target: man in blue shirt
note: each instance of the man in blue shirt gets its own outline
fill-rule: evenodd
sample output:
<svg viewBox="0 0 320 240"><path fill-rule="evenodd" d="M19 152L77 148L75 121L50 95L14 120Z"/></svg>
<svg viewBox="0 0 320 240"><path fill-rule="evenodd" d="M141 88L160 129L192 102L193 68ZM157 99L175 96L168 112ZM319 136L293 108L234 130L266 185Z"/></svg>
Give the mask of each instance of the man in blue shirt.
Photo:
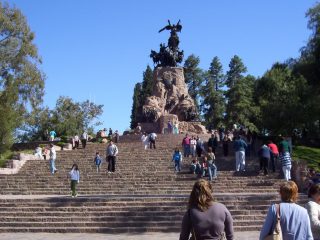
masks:
<svg viewBox="0 0 320 240"><path fill-rule="evenodd" d="M247 146L246 142L242 139L241 140L240 136L236 136L233 147L235 151L236 163L236 170L237 172L241 171L245 171L245 150Z"/></svg>

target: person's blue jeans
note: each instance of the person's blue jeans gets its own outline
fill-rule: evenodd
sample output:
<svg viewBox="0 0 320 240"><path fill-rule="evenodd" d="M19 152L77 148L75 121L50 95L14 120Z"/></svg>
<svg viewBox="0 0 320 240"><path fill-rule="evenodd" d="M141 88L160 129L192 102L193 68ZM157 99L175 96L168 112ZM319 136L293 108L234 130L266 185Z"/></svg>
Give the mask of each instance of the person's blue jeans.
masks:
<svg viewBox="0 0 320 240"><path fill-rule="evenodd" d="M181 161L179 160L175 160L175 170L176 172L180 172L181 170Z"/></svg>
<svg viewBox="0 0 320 240"><path fill-rule="evenodd" d="M215 164L213 163L210 164L209 162L208 169L208 173L210 182L213 178L216 178L217 174L217 168Z"/></svg>
<svg viewBox="0 0 320 240"><path fill-rule="evenodd" d="M55 164L55 159L50 159L50 170L51 174L54 174L56 169Z"/></svg>
<svg viewBox="0 0 320 240"><path fill-rule="evenodd" d="M184 157L189 157L190 153L190 145L184 145Z"/></svg>

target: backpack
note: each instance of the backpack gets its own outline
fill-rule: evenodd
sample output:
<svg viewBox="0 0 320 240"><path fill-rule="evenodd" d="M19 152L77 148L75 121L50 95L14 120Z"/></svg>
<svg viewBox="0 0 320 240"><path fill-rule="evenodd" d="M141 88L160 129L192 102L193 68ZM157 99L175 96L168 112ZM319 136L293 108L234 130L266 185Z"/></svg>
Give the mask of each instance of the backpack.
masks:
<svg viewBox="0 0 320 240"><path fill-rule="evenodd" d="M96 157L95 159L95 163L96 165L100 165L101 163L101 158Z"/></svg>
<svg viewBox="0 0 320 240"><path fill-rule="evenodd" d="M176 161L180 161L181 157L180 156L180 152L176 153L175 152L173 159Z"/></svg>
<svg viewBox="0 0 320 240"><path fill-rule="evenodd" d="M150 134L149 138L151 139L149 140L155 140L155 134Z"/></svg>

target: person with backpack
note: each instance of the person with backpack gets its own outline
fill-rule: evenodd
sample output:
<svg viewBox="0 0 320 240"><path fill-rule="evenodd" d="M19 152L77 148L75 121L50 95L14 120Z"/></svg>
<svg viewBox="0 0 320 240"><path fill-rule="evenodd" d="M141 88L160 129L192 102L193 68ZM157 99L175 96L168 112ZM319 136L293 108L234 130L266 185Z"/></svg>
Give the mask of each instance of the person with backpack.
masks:
<svg viewBox="0 0 320 240"><path fill-rule="evenodd" d="M176 148L173 155L172 160L173 162L174 160L175 172L180 172L181 170L182 154L178 148Z"/></svg>
<svg viewBox="0 0 320 240"><path fill-rule="evenodd" d="M80 178L80 174L79 169L77 164L73 164L73 165L70 172L69 171L69 176L71 180L71 196L73 197L77 197L78 195L76 191L76 187L79 182Z"/></svg>
<svg viewBox="0 0 320 240"><path fill-rule="evenodd" d="M156 149L156 140L157 136L156 133L152 132L154 133L150 133L149 135L150 147L151 150L152 148Z"/></svg>
<svg viewBox="0 0 320 240"><path fill-rule="evenodd" d="M116 145L114 144L112 140L111 140L107 148L106 152L108 164L108 173L112 173L115 172L116 159L118 154L118 149Z"/></svg>
<svg viewBox="0 0 320 240"><path fill-rule="evenodd" d="M87 143L88 137L88 135L86 131L85 130L81 136L81 141L83 149L85 149Z"/></svg>
<svg viewBox="0 0 320 240"><path fill-rule="evenodd" d="M102 160L99 154L99 152L96 152L96 157L95 155L94 161L96 168L97 173L101 172L100 171L100 167L102 163Z"/></svg>

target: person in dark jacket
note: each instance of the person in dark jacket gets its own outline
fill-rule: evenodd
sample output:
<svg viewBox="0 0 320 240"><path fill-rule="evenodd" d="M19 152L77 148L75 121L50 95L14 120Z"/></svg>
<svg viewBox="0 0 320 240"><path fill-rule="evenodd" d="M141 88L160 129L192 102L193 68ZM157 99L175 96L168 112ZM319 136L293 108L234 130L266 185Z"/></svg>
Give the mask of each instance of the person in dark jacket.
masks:
<svg viewBox="0 0 320 240"><path fill-rule="evenodd" d="M212 134L208 141L208 148L211 147L214 154L216 154L216 149L218 146L218 141L217 132L213 133L215 134Z"/></svg>
<svg viewBox="0 0 320 240"><path fill-rule="evenodd" d="M269 148L266 144L263 144L259 150L258 154L260 159L260 171L264 170L264 175L268 175L268 164L270 160L271 154L271 152Z"/></svg>

